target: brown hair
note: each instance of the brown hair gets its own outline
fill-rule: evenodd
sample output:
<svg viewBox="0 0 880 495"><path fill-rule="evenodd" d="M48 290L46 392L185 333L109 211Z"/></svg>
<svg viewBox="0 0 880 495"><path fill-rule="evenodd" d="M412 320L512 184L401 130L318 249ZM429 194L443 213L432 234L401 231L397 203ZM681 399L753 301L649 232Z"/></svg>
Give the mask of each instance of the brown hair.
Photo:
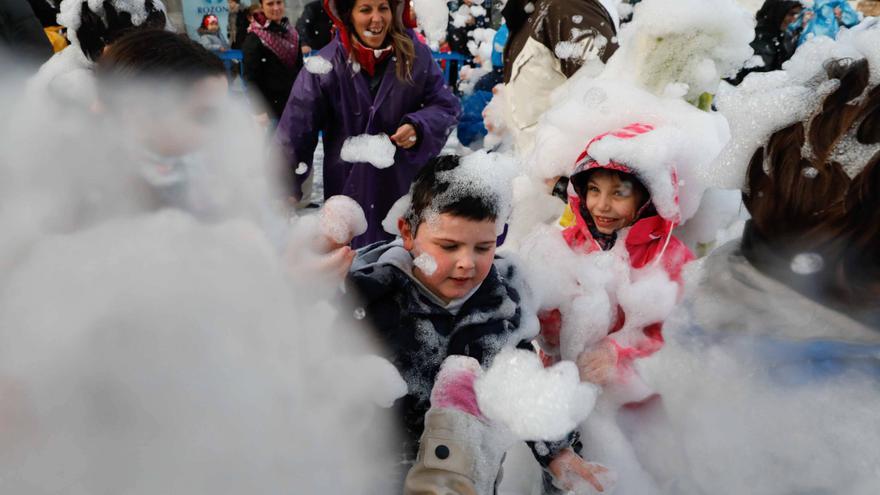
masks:
<svg viewBox="0 0 880 495"><path fill-rule="evenodd" d="M828 286L822 291L843 303L860 305L880 297L880 150L868 157L846 153L861 145L880 145L880 86L869 87L869 67L866 60L841 59L827 63L825 69L829 79L838 80L839 86L824 99L817 113L805 121L796 123L773 134L764 146L755 151L749 163L743 199L752 217L751 226L772 251L788 255L809 251L820 254L825 260ZM847 171L854 173L865 161L865 167L851 178Z"/></svg>
<svg viewBox="0 0 880 495"><path fill-rule="evenodd" d="M262 10L262 8L261 3L254 3L250 5L249 5L245 11L246 18L248 17L252 17L255 13Z"/></svg>
<svg viewBox="0 0 880 495"><path fill-rule="evenodd" d="M95 74L99 83L122 84L138 79L147 78L157 80L177 80L185 82L193 82L205 77L225 75L225 71L222 61L212 53L184 35L158 29L141 29L128 32L111 45L100 58L95 67Z"/></svg>
<svg viewBox="0 0 880 495"><path fill-rule="evenodd" d="M391 43L394 48L394 55L397 61L396 66L396 76L399 81L413 83L412 73L415 57L415 48L412 40L406 31L401 17L398 13L399 3L407 0L387 0L392 11L392 20L388 34L391 38ZM352 24L351 17L357 0L345 0L337 3L340 17L350 35L358 36Z"/></svg>

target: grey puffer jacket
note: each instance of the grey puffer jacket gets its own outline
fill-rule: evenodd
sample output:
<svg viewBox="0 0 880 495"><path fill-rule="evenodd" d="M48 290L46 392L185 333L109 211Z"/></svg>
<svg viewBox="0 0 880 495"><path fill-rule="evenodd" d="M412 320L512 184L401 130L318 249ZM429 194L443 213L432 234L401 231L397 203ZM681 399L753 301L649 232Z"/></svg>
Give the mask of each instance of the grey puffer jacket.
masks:
<svg viewBox="0 0 880 495"><path fill-rule="evenodd" d="M752 265L744 255L737 240L720 247L703 261L705 271L690 300L694 321L701 328L715 332L731 332L792 340L828 339L867 344L880 344L880 332L845 314L806 297L785 284L767 276Z"/></svg>

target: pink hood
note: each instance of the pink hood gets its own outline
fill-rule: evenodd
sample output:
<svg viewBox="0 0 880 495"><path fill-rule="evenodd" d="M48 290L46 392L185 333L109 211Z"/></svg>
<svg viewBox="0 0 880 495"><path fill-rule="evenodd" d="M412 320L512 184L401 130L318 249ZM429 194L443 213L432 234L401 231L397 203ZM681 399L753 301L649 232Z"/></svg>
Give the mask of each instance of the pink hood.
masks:
<svg viewBox="0 0 880 495"><path fill-rule="evenodd" d="M591 170L600 168L616 170L634 175L645 185L651 197L641 211L652 210L648 207L653 205L658 213L639 218L630 228L625 240L631 264L636 269L662 258L669 275L677 279L682 265L694 257L689 250L671 234L680 219L678 188L678 177L673 165L660 170L643 168L634 163L624 163L613 158L601 164L589 154L592 146L606 138L611 137L627 140L653 131L654 127L648 124L636 123L617 130L602 134L592 139L577 159L571 176ZM581 201L570 184L569 189L569 204L575 218L575 224L562 232L569 246L590 252L601 249L589 229L588 220L581 213ZM656 206L660 201L668 207L662 209Z"/></svg>

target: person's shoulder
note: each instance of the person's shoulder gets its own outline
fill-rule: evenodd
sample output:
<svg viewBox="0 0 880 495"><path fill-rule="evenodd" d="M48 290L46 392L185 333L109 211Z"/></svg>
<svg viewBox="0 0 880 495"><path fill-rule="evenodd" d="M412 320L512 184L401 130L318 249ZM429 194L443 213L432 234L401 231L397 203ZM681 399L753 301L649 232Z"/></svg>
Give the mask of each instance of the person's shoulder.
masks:
<svg viewBox="0 0 880 495"><path fill-rule="evenodd" d="M424 58L433 60L433 53L430 47L418 39L414 31L408 28L407 33L412 41L417 59Z"/></svg>
<svg viewBox="0 0 880 495"><path fill-rule="evenodd" d="M319 0L315 0L305 4L304 11L309 13L310 15L314 15L318 14L323 11L323 2Z"/></svg>
<svg viewBox="0 0 880 495"><path fill-rule="evenodd" d="M506 254L496 254L495 258L493 261L493 269L499 278L501 283L507 283L520 277L519 263L515 255L508 253Z"/></svg>
<svg viewBox="0 0 880 495"><path fill-rule="evenodd" d="M318 50L317 55L325 59L334 63L340 62L344 62L346 58L345 50L340 42L338 37L334 36L327 45Z"/></svg>
<svg viewBox="0 0 880 495"><path fill-rule="evenodd" d="M507 253L503 255L496 255L491 268L484 281L481 287L484 292L496 295L502 295L506 296L499 301L499 305L506 298L512 299L515 303L519 301L524 287L525 281L522 274L518 260L513 254Z"/></svg>
<svg viewBox="0 0 880 495"><path fill-rule="evenodd" d="M380 258L393 246L393 241L381 241L358 249L347 278L347 285L352 288L364 305L383 304L397 299L399 294L406 290L409 283L408 277L392 264L380 262Z"/></svg>
<svg viewBox="0 0 880 495"><path fill-rule="evenodd" d="M248 32L244 38L242 42L242 50L256 50L262 47L262 43L259 38L256 34L252 32Z"/></svg>
<svg viewBox="0 0 880 495"><path fill-rule="evenodd" d="M602 2L598 0L543 0L539 8L544 9L545 15L542 17L549 22L565 21L569 24L574 23L572 16L577 15L581 16L582 20L577 23L583 30L590 27L595 27L609 20L611 16L617 14L607 11Z"/></svg>

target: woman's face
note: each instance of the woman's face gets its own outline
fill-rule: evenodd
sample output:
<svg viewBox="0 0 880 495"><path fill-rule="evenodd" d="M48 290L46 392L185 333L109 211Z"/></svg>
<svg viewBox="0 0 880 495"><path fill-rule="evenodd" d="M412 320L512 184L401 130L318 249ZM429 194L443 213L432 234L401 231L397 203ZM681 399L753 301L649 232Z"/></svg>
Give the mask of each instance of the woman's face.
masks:
<svg viewBox="0 0 880 495"><path fill-rule="evenodd" d="M392 21L392 11L390 5L389 0L356 0L351 16L351 20L358 37L368 48L378 49L383 47Z"/></svg>
<svg viewBox="0 0 880 495"><path fill-rule="evenodd" d="M207 32L215 33L219 31L219 23L217 19L213 18L208 21L206 28L207 27Z"/></svg>
<svg viewBox="0 0 880 495"><path fill-rule="evenodd" d="M284 0L262 0L261 3L263 13L269 21L275 22L279 22L284 18L285 12L285 4Z"/></svg>

